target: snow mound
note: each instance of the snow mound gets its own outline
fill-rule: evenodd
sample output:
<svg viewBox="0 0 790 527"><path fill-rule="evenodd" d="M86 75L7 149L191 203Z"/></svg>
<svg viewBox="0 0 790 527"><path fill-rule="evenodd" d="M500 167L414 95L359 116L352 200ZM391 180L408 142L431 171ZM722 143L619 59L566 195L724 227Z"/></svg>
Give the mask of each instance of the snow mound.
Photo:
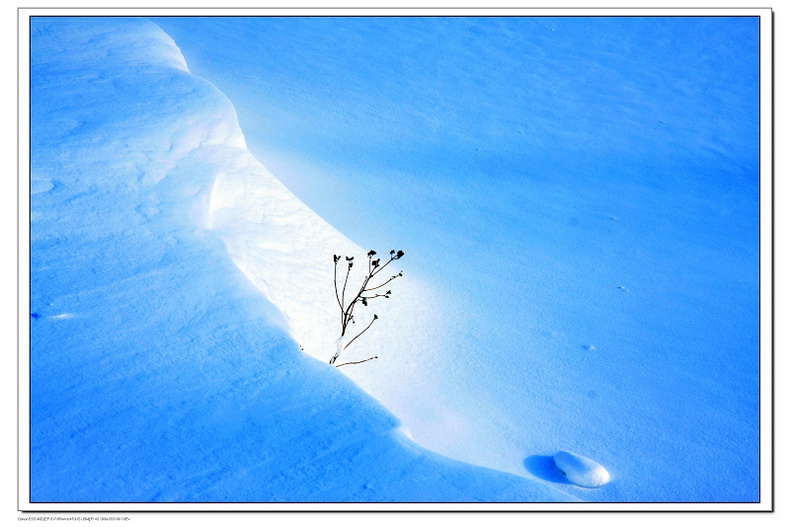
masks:
<svg viewBox="0 0 790 527"><path fill-rule="evenodd" d="M610 482L611 476L605 467L590 459L571 452L559 451L554 456L554 461L557 466L573 484L584 487L594 488L601 487Z"/></svg>
<svg viewBox="0 0 790 527"><path fill-rule="evenodd" d="M539 482L457 462L421 448L397 430L398 420L339 373L374 371L370 368L336 370L327 364L336 335L327 338L321 364L298 352L291 335L304 336L312 305L303 289L313 272L329 272L329 280L319 277L331 296L331 248L339 252L345 239L275 182L246 150L231 103L209 83L189 73L177 48L153 23L139 18L32 18L31 179L52 183L52 189L34 194L31 204L30 499L43 508L47 503L194 502L273 502L561 501L575 498ZM233 251L234 256L289 317L290 335L281 329L279 314L230 261L218 233ZM391 328L413 336L403 325L409 317L392 317ZM407 349L395 340L387 340L388 358ZM276 280L288 269L299 277L282 286ZM248 223L224 222L234 214L251 214ZM209 204L215 204L213 230L207 229ZM306 311L297 306L306 297ZM316 249L316 264L308 257Z"/></svg>

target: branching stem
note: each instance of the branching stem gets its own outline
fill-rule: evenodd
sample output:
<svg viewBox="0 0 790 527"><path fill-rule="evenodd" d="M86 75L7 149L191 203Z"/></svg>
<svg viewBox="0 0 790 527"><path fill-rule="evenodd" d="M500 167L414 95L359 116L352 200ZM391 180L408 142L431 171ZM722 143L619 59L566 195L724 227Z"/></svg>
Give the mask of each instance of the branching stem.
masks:
<svg viewBox="0 0 790 527"><path fill-rule="evenodd" d="M349 284L350 272L353 265L353 257L346 257L347 269L342 288L339 287L337 276L337 265L342 256L334 255L334 276L333 276L336 299L341 312L341 336L345 336L349 323L354 322L353 314L357 303L362 303L367 306L369 300L381 297L389 298L390 290L383 294L375 294L367 297L365 293L379 289L401 276L402 272L392 276L379 285L368 287L372 279L380 273L393 261L399 259L403 256L403 251L391 251L389 260L382 265L379 264L380 259L373 260L374 251L369 251L368 256L368 271L358 291L350 302L346 304L346 291ZM371 327L373 323L378 317L374 314L370 323L343 347L344 350ZM329 362L333 364L339 352ZM353 362L344 364L355 364L360 362Z"/></svg>

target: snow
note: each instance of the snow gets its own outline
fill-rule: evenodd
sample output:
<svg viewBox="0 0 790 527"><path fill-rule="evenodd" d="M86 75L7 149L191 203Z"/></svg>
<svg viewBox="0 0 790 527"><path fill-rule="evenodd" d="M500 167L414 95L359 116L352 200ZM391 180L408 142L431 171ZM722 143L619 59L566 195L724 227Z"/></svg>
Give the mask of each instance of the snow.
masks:
<svg viewBox="0 0 790 527"><path fill-rule="evenodd" d="M559 451L553 457L555 464L572 483L579 486L593 488L602 487L610 482L611 476L605 468L596 462L590 459L571 452Z"/></svg>
<svg viewBox="0 0 790 527"><path fill-rule="evenodd" d="M31 494L35 501L751 501L758 500L758 221L756 20L744 18L600 19L432 19L210 18L34 18L32 39L31 312ZM338 369L327 364L339 335L338 310L332 289L332 254L363 256L370 250L404 249L392 297L367 310L381 319L342 355L346 360L379 359ZM551 457L560 448L586 453L618 477L593 493L568 484Z"/></svg>
<svg viewBox="0 0 790 527"><path fill-rule="evenodd" d="M364 248L404 248L405 276L428 286L440 309L428 311L439 326L407 376L406 394L383 401L408 426L419 443L453 458L545 481L526 461L564 449L583 452L619 474L615 482L582 499L660 501L750 501L758 499L758 410L759 406L757 24L756 18L415 18L348 18L154 19L181 47L193 71L217 85L234 102L251 151L307 205ZM354 369L367 372L385 364L374 360ZM726 466L727 477L704 477ZM413 294L391 298L393 307Z"/></svg>
<svg viewBox="0 0 790 527"><path fill-rule="evenodd" d="M34 19L32 25L32 177L51 182L51 188L33 195L31 214L31 498L32 502L151 502L542 501L574 499L541 483L451 460L419 447L401 434L399 420L329 365L301 354L287 318L240 272L227 252L244 236L239 231L223 230L223 205L234 197L222 183L262 176L262 185L279 188L246 151L231 103L209 83L189 73L173 41L152 23L141 19ZM321 233L334 241L344 238L281 188L257 203L274 216L252 223L275 233ZM288 306L288 295L274 286L271 295ZM264 248L285 259L283 242Z"/></svg>
<svg viewBox="0 0 790 527"><path fill-rule="evenodd" d="M352 255L362 262L367 252L330 226L289 191L248 152L234 151L232 160L226 160L212 187L209 210L208 227L222 238L231 258L245 275L284 316L284 330L288 331L307 354L327 363L337 350L336 342L340 334L339 311L333 288L333 254ZM441 312L436 305L430 287L407 273L393 285L394 296L356 312L361 323L351 326L352 339L375 313L379 318L376 324L343 353L344 362L362 360L374 355L380 358L361 367L350 366L341 370L414 429L431 429L434 425L422 414L424 408L414 404L414 390L429 386L436 371L442 367L431 354L441 341ZM351 272L349 289L358 288L361 281L359 273ZM391 265L409 266L407 257ZM442 429L431 433L443 434Z"/></svg>

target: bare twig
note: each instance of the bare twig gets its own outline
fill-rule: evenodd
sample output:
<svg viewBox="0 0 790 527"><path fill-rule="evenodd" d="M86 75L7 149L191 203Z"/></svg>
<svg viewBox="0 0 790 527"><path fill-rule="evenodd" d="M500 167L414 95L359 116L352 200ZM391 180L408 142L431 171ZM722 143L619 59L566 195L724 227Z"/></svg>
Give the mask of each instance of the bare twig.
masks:
<svg viewBox="0 0 790 527"><path fill-rule="evenodd" d="M341 298L341 310L345 300L345 293L352 264L350 262L347 268L347 272L344 281L342 293ZM344 328L345 330L345 325L347 325L347 320L344 324L343 330Z"/></svg>
<svg viewBox="0 0 790 527"><path fill-rule="evenodd" d="M346 366L344 365L358 364L366 362L371 360L378 359L378 356L374 356L360 361L355 361L351 362L343 363L336 366L337 367Z"/></svg>
<svg viewBox="0 0 790 527"><path fill-rule="evenodd" d="M378 316L374 314L373 318L366 328L365 328L346 344L343 348L344 349L345 349L351 345L356 339L369 329L372 325L378 318Z"/></svg>
<svg viewBox="0 0 790 527"><path fill-rule="evenodd" d="M334 288L337 301L341 311L341 326L343 323L343 317L344 309L338 292L337 279L337 263L341 257L334 255Z"/></svg>
<svg viewBox="0 0 790 527"><path fill-rule="evenodd" d="M401 276L403 275L400 273L396 275L394 275L386 281L380 285L373 287L367 289L367 291L371 291L382 287Z"/></svg>

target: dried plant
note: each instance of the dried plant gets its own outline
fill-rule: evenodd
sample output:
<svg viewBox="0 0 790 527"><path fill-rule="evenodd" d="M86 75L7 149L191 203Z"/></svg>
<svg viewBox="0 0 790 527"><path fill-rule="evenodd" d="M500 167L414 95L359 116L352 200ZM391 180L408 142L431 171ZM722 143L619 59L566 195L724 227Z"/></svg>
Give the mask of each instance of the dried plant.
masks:
<svg viewBox="0 0 790 527"><path fill-rule="evenodd" d="M363 329L346 343L346 334L349 326L356 323L354 312L355 308L360 304L366 308L372 300L380 298L390 298L391 290L384 292L379 292L382 288L394 280L402 276L402 271L392 275L379 284L375 286L376 278L394 261L398 260L404 256L404 252L392 250L388 261L382 264L380 258L374 258L377 253L372 250L367 253L368 259L367 272L359 289L347 303L346 296L351 271L354 265L354 257L345 256L346 271L341 288L338 279L338 264L344 257L340 255L334 255L334 286L336 298L340 311L340 318L341 334L336 343L336 352L328 363L334 365L343 350L350 346L354 341L367 331L379 317L375 313L365 328ZM336 367L365 362L379 358L374 356L360 361L337 364Z"/></svg>

